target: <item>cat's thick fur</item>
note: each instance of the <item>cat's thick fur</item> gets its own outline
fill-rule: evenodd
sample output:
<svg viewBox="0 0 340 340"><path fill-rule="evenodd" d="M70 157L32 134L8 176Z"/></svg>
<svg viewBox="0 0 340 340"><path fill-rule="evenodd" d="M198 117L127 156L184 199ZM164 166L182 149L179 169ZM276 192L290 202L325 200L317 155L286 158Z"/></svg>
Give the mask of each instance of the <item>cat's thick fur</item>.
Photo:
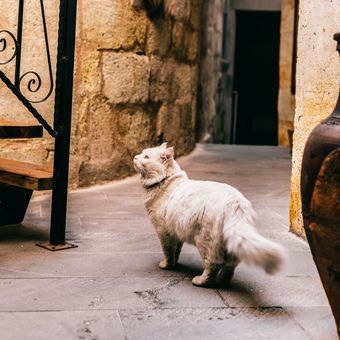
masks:
<svg viewBox="0 0 340 340"><path fill-rule="evenodd" d="M272 274L278 271L283 263L284 253L281 246L261 236L255 229L255 213L250 203L239 191L228 185L215 182L190 180L174 159L174 148L168 148L165 143L158 147L146 149L134 158L134 167L141 176L141 183L145 190L145 206L159 237L164 254L164 258L159 265L161 269L171 269L176 266L183 242L187 242L196 246L204 262L204 270L202 274L193 278L192 283L198 286L208 286L216 284L227 284L231 279L238 263L242 261L262 267L267 273Z"/></svg>

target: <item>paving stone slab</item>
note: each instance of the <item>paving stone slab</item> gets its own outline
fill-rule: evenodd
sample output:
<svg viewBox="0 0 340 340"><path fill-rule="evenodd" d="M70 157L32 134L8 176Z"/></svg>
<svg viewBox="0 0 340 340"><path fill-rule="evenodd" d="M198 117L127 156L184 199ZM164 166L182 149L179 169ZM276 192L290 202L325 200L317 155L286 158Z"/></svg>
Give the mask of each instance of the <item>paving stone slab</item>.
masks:
<svg viewBox="0 0 340 340"><path fill-rule="evenodd" d="M124 308L153 308L157 307L182 308L221 307L225 306L222 300L215 290L209 289L203 289L192 286L191 281L183 278L98 278L58 278L48 279L44 278L34 279L21 279L0 279L0 311L12 312L17 311L47 311L70 310L100 310Z"/></svg>
<svg viewBox="0 0 340 340"><path fill-rule="evenodd" d="M44 340L48 339L53 340L69 339L92 340L121 340L125 339L125 335L118 312L119 311L57 311L53 312L47 311L41 312L0 312L0 337L4 340Z"/></svg>
<svg viewBox="0 0 340 340"><path fill-rule="evenodd" d="M151 276L160 278L165 277L183 277L190 278L202 272L202 267L201 260L196 250L192 252L182 253L180 260L180 265L175 270L161 270L158 266L159 262L164 258L160 250L151 252L146 250L138 252L125 251L115 252L109 250L106 252L89 252L91 249L86 250L82 244L77 248L56 252L51 252L31 244L27 248L23 247L14 252L3 253L3 255L0 259L0 278L10 278L14 277L25 278L56 278L79 277L117 277L146 278Z"/></svg>
<svg viewBox="0 0 340 340"><path fill-rule="evenodd" d="M258 306L265 307L275 306L282 307L329 307L328 301L319 278L306 276L269 276L262 272L249 268L241 267L235 273L235 275L229 287L223 289L219 289L219 292L228 306L235 307L254 307Z"/></svg>
<svg viewBox="0 0 340 340"><path fill-rule="evenodd" d="M315 265L313 261L312 256L309 251L301 251L289 250L289 248L293 248L293 245L287 249L287 260L283 268L282 272L278 273L278 277L279 276L283 275L287 277L298 277L303 276L314 277L319 278L319 276Z"/></svg>
<svg viewBox="0 0 340 340"><path fill-rule="evenodd" d="M337 334L336 324L331 311L329 307L300 307L298 308L285 308L289 315L297 321L304 330L307 335L313 340L338 340L339 338Z"/></svg>
<svg viewBox="0 0 340 340"><path fill-rule="evenodd" d="M283 230L279 231L269 229L265 230L260 229L259 232L265 237L275 242L279 243L286 248L287 251L290 250L294 252L306 252L310 254L310 251L308 243L304 240L300 238L293 234ZM311 257L311 261L312 263L312 259Z"/></svg>
<svg viewBox="0 0 340 340"><path fill-rule="evenodd" d="M273 339L282 340L292 339L307 340L309 338L301 328L299 324L292 319L287 312L279 308L270 308L266 309L256 308L210 308L208 309L167 309L139 310L132 311L128 310L120 310L119 313L128 339L132 340L137 339L143 340L164 339L180 339L205 340L209 339L248 340Z"/></svg>

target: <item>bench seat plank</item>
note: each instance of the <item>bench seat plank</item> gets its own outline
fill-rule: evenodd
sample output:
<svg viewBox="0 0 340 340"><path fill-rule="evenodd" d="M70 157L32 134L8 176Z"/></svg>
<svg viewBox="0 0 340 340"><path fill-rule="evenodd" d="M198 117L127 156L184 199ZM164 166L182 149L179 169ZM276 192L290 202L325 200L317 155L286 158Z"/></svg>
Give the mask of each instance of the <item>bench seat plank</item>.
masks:
<svg viewBox="0 0 340 340"><path fill-rule="evenodd" d="M40 165L18 161L0 158L0 183L16 186L32 190L48 190L52 189L53 181L53 169L49 167L45 167Z"/></svg>
<svg viewBox="0 0 340 340"><path fill-rule="evenodd" d="M0 138L8 138L6 139L15 138L38 138L43 136L43 128L41 125L37 124L18 122L11 121L5 120L0 119Z"/></svg>

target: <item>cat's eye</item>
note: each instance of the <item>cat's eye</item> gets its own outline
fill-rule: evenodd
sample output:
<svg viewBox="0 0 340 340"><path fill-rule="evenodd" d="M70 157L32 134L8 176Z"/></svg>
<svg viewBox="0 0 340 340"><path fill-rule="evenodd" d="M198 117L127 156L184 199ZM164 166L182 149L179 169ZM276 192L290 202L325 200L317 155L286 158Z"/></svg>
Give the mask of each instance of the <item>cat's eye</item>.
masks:
<svg viewBox="0 0 340 340"><path fill-rule="evenodd" d="M143 159L144 158L145 159L149 159L149 156L148 155L144 155Z"/></svg>

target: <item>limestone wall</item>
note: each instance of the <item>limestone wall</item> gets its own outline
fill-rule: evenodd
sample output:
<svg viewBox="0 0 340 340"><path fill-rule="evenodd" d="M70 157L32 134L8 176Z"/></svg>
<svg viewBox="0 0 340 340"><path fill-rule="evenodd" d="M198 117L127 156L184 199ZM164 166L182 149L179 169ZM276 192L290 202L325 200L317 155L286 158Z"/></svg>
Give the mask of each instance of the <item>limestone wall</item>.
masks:
<svg viewBox="0 0 340 340"><path fill-rule="evenodd" d="M292 66L295 61L293 57L294 20L294 14L295 0L281 0L281 19L280 42L280 69L279 80L280 82L279 87L278 110L279 117L278 136L278 144L284 146L290 146L291 142L289 138L290 134L294 129L295 101L295 96L292 92Z"/></svg>
<svg viewBox="0 0 340 340"><path fill-rule="evenodd" d="M200 52L201 59L200 64L199 89L199 99L197 135L199 141L210 142L216 142L218 139L215 132L215 127L218 123L218 93L222 78L221 71L222 43L223 15L223 9L225 0L212 0L203 2L202 19L202 28Z"/></svg>
<svg viewBox="0 0 340 340"><path fill-rule="evenodd" d="M200 17L200 0L191 0L184 14L180 7L161 18L150 20L145 11L134 8L129 0L78 0L76 60L75 65L74 97L70 170L70 182L72 187L85 186L122 177L133 173L131 162L133 155L145 146L155 144L158 136L163 135L174 147L178 156L193 150L195 138L196 103ZM44 139L35 140L20 140L14 141L0 140L0 156L48 164L53 163L53 140L45 133ZM20 118L25 121L31 119L4 86L0 85L0 103L1 117ZM57 29L58 1L48 1L46 11L48 20L51 51L55 51ZM27 60L41 66L45 64L41 42L30 35L27 39L31 55ZM2 7L0 18L0 27L5 27L9 25L15 29L16 11L16 3ZM25 18L31 22L30 27L39 32L39 9L36 1L27 1L30 12ZM53 95L50 100L36 106L50 123L53 119ZM52 52L52 64L55 64L55 52ZM9 65L5 70L11 70Z"/></svg>
<svg viewBox="0 0 340 340"><path fill-rule="evenodd" d="M340 31L340 7L338 1L326 0L321 2L317 0L300 0L299 18L297 72L296 79L296 109L294 125L295 127L293 146L292 173L291 192L291 207L290 211L291 219L291 229L298 234L303 235L301 216L300 191L300 179L301 161L306 140L312 129L324 118L330 114L334 107L339 93L339 61L333 34Z"/></svg>

